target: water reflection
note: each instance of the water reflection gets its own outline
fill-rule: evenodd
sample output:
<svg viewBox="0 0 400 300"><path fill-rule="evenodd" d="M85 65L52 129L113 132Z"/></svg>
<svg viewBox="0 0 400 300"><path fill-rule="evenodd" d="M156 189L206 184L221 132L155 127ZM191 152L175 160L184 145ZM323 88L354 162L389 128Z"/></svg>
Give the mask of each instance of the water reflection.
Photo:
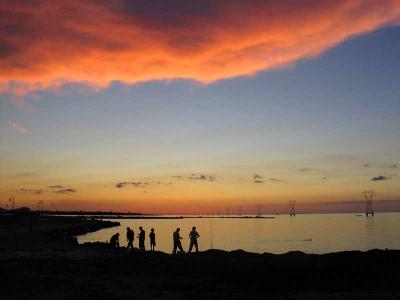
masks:
<svg viewBox="0 0 400 300"><path fill-rule="evenodd" d="M122 236L123 246L125 241L125 231L128 226L134 229L136 235L140 225L147 231L154 227L157 235L157 245L156 249L170 253L173 247L172 234L177 227L181 227L182 245L186 251L189 246L189 233L192 226L196 226L200 235L199 242L200 251L211 248L211 242L214 249L232 250L241 249L248 251L261 253L265 252L280 253L297 250L309 253L322 253L349 250L368 250L374 248L385 248L400 249L400 213L382 213L368 218L364 217L357 217L353 214L297 215L293 217L279 215L272 219L208 218L160 219L130 219L120 220L120 227L106 229L79 237L79 242L107 241L113 233L119 232ZM146 236L146 247L149 247L149 242ZM138 247L136 238L133 246ZM211 239L211 226L212 228L212 242Z"/></svg>

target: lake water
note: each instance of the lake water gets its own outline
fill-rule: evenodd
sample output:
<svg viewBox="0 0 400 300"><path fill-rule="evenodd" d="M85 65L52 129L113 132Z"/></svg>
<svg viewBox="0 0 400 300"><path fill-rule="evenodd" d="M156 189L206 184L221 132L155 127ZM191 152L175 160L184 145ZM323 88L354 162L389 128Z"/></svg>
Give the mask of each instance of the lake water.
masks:
<svg viewBox="0 0 400 300"><path fill-rule="evenodd" d="M294 217L283 215L274 216L274 218L247 219L243 218L205 218L163 219L123 219L113 220L122 223L119 227L105 229L78 237L79 243L99 241L107 242L113 233L120 232L120 244L126 246L126 227L132 227L135 233L134 247L138 246L137 234L139 225L143 227L146 232L146 249L150 247L148 235L151 228L155 229L157 244L156 249L169 253L172 251L172 233L177 227L181 227L182 245L186 251L190 245L188 235L192 226L196 226L200 235L199 242L200 251L212 248L216 249L231 250L242 249L247 251L261 253L265 252L276 253L284 253L290 251L298 250L308 253L323 253L350 250L367 250L377 248L400 249L400 213L378 213L373 217L357 216L353 214L320 214L298 215Z"/></svg>

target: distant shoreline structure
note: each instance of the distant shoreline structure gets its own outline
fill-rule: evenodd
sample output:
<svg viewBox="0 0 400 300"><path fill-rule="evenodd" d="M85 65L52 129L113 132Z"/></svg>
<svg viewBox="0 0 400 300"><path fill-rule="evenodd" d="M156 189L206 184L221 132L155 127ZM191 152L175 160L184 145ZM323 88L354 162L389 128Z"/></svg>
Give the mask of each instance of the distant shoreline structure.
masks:
<svg viewBox="0 0 400 300"><path fill-rule="evenodd" d="M0 215L17 214L19 215L24 214L33 214L53 216L71 216L92 218L109 219L174 219L197 218L207 218L214 219L218 218L227 219L273 219L279 216L289 216L289 212L263 212L260 216L256 213L240 214L224 214L222 213L218 214L208 213L204 214L200 213L192 213L194 214L186 213L181 214L179 213L142 213L138 212L98 211L82 211L74 210L76 211L50 210L33 210L27 207L20 207L13 210L8 210L0 207ZM320 211L316 212L312 211L296 211L296 215L308 215L331 214L354 214L358 216L365 213L361 210L329 211ZM386 210L376 209L375 212L379 214L386 213L396 213L400 212L400 206L396 209L390 209Z"/></svg>

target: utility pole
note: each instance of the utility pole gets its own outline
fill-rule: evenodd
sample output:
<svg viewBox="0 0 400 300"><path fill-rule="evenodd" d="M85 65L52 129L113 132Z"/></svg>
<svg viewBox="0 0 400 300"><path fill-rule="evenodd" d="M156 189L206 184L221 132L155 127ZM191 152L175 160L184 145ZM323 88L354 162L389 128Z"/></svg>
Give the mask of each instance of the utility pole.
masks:
<svg viewBox="0 0 400 300"><path fill-rule="evenodd" d="M289 210L290 216L294 216L296 215L295 210L295 205L296 201L292 201L294 200L290 201L289 202L289 206L290 212Z"/></svg>
<svg viewBox="0 0 400 300"><path fill-rule="evenodd" d="M366 201L366 211L365 213L367 217L368 217L370 214L373 218L374 214L372 202L373 198L376 193L372 190L368 191L364 191L363 194Z"/></svg>

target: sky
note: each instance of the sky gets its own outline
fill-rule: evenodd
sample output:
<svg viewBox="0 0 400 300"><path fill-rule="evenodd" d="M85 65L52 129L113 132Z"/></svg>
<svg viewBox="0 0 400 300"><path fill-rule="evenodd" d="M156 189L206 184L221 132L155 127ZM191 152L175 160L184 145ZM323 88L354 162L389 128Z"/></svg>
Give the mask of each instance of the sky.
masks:
<svg viewBox="0 0 400 300"><path fill-rule="evenodd" d="M364 209L362 191L373 189L376 193L376 210L400 211L400 0L280 1L192 0L151 1L135 0L46 1L42 0L20 1L2 0L0 4L0 207L7 207L10 195L15 197L16 205L34 208L43 200L46 209L132 211L148 213L200 213L233 212L254 213L257 204L262 203L264 213L288 212L288 201L295 200L298 211L311 212L357 211Z"/></svg>

